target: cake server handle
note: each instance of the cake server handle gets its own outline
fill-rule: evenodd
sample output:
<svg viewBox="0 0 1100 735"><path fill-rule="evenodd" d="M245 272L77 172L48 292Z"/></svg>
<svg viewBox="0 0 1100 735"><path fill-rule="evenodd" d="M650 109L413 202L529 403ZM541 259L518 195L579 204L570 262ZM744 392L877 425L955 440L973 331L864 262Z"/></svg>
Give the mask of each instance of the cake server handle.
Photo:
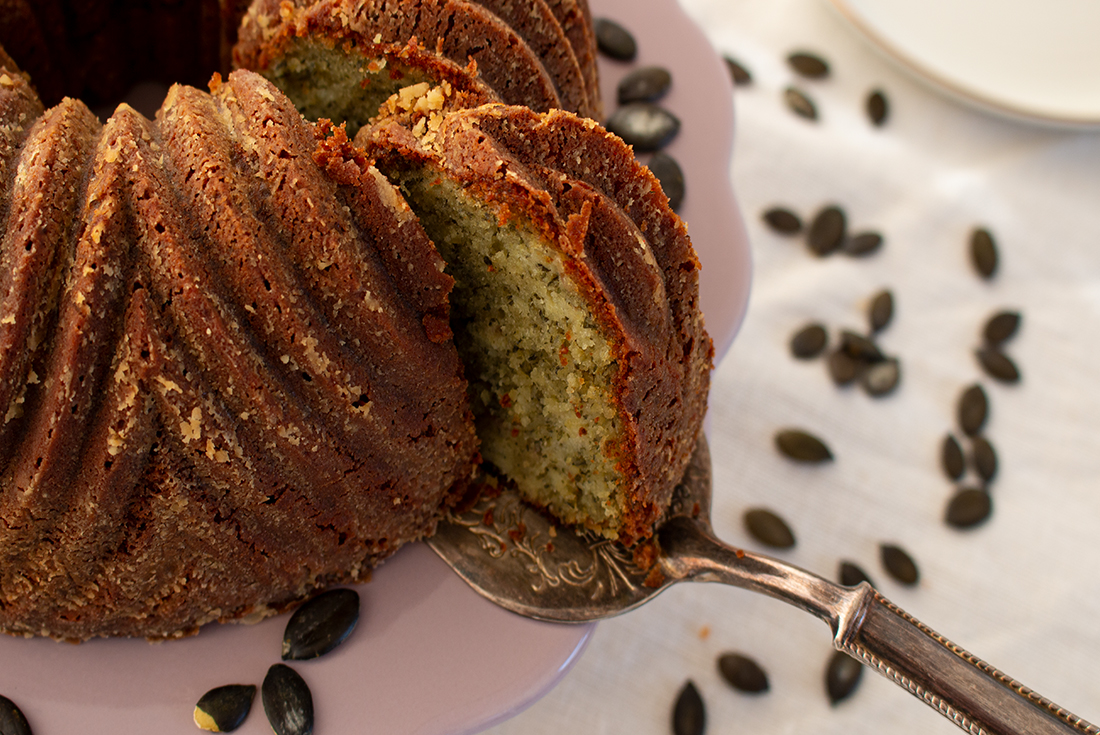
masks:
<svg viewBox="0 0 1100 735"><path fill-rule="evenodd" d="M786 563L724 544L711 533L707 523L682 516L667 522L660 532L663 572L676 580L719 582L761 592L812 613L829 624L834 634L834 645L885 675L973 735L1100 735L1100 729L1051 702L927 627L878 593L866 581L855 587L843 587Z"/></svg>

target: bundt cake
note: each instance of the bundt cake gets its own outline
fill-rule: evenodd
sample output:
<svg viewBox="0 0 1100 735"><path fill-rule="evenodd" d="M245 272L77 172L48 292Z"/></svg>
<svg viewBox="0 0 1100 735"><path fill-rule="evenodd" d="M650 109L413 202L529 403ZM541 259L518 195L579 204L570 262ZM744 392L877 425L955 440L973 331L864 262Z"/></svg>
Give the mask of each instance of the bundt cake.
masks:
<svg viewBox="0 0 1100 735"><path fill-rule="evenodd" d="M177 84L152 121L122 104L105 123L72 97L44 109L20 54L0 46L0 537L0 632L75 640L108 635L178 638L213 620L256 619L286 608L322 586L359 579L403 543L429 535L446 512L477 486L481 460L548 511L628 544L649 535L691 453L705 407L711 348L698 308L698 261L656 181L621 141L560 105L598 114L591 22L584 0L537 0L518 31L503 20L523 5L505 0L255 1L246 13L240 2L146 0L129 8L188 7L187 22L226 59L226 23L245 15L234 59L271 77L243 70L212 78L210 94ZM0 0L29 10L44 37L46 11L62 13L67 39L79 28L111 28L93 9L112 8L116 0L49 0L40 6ZM47 53L33 57L40 70L59 63Z"/></svg>

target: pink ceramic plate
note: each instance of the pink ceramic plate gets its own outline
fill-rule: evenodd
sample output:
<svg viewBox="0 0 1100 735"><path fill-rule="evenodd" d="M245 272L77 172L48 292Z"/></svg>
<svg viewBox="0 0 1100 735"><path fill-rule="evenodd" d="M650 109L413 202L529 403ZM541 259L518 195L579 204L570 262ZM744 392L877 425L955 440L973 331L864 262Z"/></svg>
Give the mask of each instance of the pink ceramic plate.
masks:
<svg viewBox="0 0 1100 735"><path fill-rule="evenodd" d="M453 735L476 732L514 715L544 694L563 676L583 648L594 627L542 624L502 611L473 593L422 544L405 548L376 571L373 582L360 588L364 606L359 627L343 646L322 659L294 664L313 690L318 735L377 732L389 735ZM285 615L253 626L210 626L194 638L158 645L139 640L97 640L80 646L0 637L0 693L20 704L36 735L146 733L190 735L199 732L190 719L194 703L208 689L228 683L260 684L269 666L278 661ZM747 238L730 188L729 163L732 144L732 101L725 69L701 33L672 0L651 0L642 7L630 0L592 0L593 14L621 20L638 38L640 54L633 66L610 62L602 66L606 103L611 111L615 85L627 70L641 64L660 64L672 69L675 87L663 103L683 120L683 130L668 150L684 168L688 191L682 210L702 262L703 307L719 356L725 352L743 316L748 295L749 261ZM251 715L237 733L252 735L271 732L257 696Z"/></svg>

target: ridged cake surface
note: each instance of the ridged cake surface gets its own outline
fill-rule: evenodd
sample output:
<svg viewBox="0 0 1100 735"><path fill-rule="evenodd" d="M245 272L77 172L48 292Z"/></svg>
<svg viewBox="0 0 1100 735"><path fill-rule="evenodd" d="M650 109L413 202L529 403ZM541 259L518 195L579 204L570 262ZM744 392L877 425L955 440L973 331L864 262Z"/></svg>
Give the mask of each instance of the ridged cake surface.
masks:
<svg viewBox="0 0 1100 735"><path fill-rule="evenodd" d="M256 74L237 72L210 93L174 86L154 122L123 106L102 126L80 102L69 100L43 113L21 77L0 75L5 233L0 260L0 446L10 448L0 456L0 630L78 640L97 635L178 636L208 621L269 614L328 584L365 578L371 566L405 542L431 533L441 514L463 490L477 456L462 372L447 326L447 299L452 283L431 243L396 190L346 142L319 139L285 97Z"/></svg>

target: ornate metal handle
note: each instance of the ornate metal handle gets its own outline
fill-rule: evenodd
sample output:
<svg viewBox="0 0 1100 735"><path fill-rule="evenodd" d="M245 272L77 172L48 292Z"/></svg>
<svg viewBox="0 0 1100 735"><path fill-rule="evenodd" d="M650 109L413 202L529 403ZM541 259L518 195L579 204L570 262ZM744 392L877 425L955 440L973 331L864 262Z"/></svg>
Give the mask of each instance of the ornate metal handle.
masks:
<svg viewBox="0 0 1100 735"><path fill-rule="evenodd" d="M878 670L943 714L963 729L975 735L1064 735L1068 733L1098 735L1100 729L1051 702L924 625L863 583L863 608L850 619L847 628L836 632L835 646Z"/></svg>
<svg viewBox="0 0 1100 735"><path fill-rule="evenodd" d="M1100 735L1100 729L1047 700L925 626L864 583L854 588L842 587L803 570L771 558L730 547L714 537L706 523L685 517L669 521L661 531L665 573L676 579L727 583L768 594L817 615L832 627L835 646L863 661L918 697L973 735Z"/></svg>

